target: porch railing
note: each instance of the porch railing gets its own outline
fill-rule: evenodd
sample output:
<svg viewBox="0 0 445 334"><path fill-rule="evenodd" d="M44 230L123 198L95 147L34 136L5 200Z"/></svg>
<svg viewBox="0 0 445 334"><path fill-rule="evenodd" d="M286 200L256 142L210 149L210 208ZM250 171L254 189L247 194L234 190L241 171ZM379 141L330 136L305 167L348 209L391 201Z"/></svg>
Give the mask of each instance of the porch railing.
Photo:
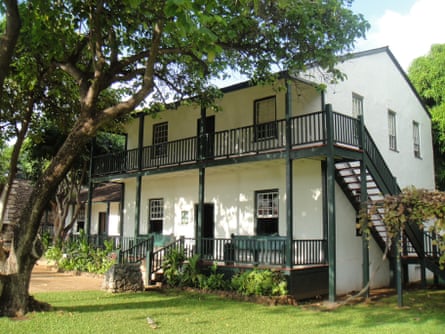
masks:
<svg viewBox="0 0 445 334"><path fill-rule="evenodd" d="M154 238L152 236L151 238L141 241L132 246L126 249L119 251L118 256L118 263L122 264L125 263L135 263L139 262L147 257L147 253L153 249Z"/></svg>
<svg viewBox="0 0 445 334"><path fill-rule="evenodd" d="M159 249L152 252L151 257L151 270L150 274L154 273L158 271L163 268L165 261L165 257L170 251L174 250L178 250L184 252L185 257L188 258L192 257L194 253L194 249L189 241L192 239L188 239L181 237L175 241Z"/></svg>
<svg viewBox="0 0 445 334"><path fill-rule="evenodd" d="M247 236L236 236L233 238L203 238L201 246L201 255L204 260L211 261L224 262L228 264L232 264L275 265L284 266L286 262L286 244L288 241L283 237L271 237ZM326 240L293 240L292 245L292 265L319 265L327 263L326 244Z"/></svg>

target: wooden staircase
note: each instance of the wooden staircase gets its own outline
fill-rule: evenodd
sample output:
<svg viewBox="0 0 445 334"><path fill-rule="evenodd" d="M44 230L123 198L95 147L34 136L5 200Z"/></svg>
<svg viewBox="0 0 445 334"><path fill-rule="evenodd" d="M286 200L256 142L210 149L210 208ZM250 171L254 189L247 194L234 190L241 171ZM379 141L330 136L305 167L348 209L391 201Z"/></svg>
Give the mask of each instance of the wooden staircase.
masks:
<svg viewBox="0 0 445 334"><path fill-rule="evenodd" d="M439 263L440 252L434 245L432 241L435 238L431 234L420 229L416 223L409 223L406 227L402 240L402 258L405 263L420 263L436 275L445 280L445 270L441 269ZM336 179L338 183L354 208L359 212L361 203L361 178L360 161L342 161L336 163ZM374 178L369 169L366 169L366 182L368 205L368 209L374 203L382 200L386 194L393 195L393 193L379 183L378 178ZM383 208L369 218L372 226L371 232L374 239L383 251L385 251L389 242L386 228L383 222ZM374 172L378 169L374 168Z"/></svg>

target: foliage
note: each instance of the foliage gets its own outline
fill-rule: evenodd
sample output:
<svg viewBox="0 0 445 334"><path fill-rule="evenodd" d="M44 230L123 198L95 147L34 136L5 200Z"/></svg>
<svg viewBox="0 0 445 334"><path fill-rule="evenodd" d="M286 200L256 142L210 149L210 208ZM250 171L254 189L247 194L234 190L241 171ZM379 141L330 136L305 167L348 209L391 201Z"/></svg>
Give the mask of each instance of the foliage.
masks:
<svg viewBox="0 0 445 334"><path fill-rule="evenodd" d="M191 257L183 265L181 284L185 286L196 287L198 287L203 276L201 273L200 268L200 261L201 259L199 254L196 254Z"/></svg>
<svg viewBox="0 0 445 334"><path fill-rule="evenodd" d="M104 248L96 247L88 243L87 236L82 232L78 238L74 238L68 242L63 243L63 245L53 245L49 247L44 256L49 260L53 260L61 270L76 271L103 274L114 264L114 260L110 255L112 251L112 243L104 240Z"/></svg>
<svg viewBox="0 0 445 334"><path fill-rule="evenodd" d="M433 128L433 137L435 157L436 183L440 190L445 190L445 44L432 45L428 55L415 59L408 71L409 77L414 86L420 95L432 116Z"/></svg>
<svg viewBox="0 0 445 334"><path fill-rule="evenodd" d="M254 269L250 271L245 271L234 276L231 281L232 289L243 295L267 296L286 295L287 293L287 283L280 272L277 272L269 270L264 270Z"/></svg>
<svg viewBox="0 0 445 334"><path fill-rule="evenodd" d="M287 283L280 272L275 272L268 270L262 270L256 269L233 276L231 280L227 281L223 273L218 273L218 266L216 262L209 267L210 271L208 275L202 273L200 266L200 255L194 255L187 262L182 249L171 249L166 255L163 269L168 287L192 287L207 290L232 290L244 295L268 296L287 295Z"/></svg>
<svg viewBox="0 0 445 334"><path fill-rule="evenodd" d="M418 189L411 187L403 190L400 194L391 196L387 195L381 202L375 203L371 206L369 214L383 213L383 221L386 227L389 239L392 239L405 230L407 224L412 223L418 224L421 229L433 233L437 236L436 245L441 252L441 256L440 260L441 264L445 264L445 192L435 191L430 191L423 189Z"/></svg>
<svg viewBox="0 0 445 334"><path fill-rule="evenodd" d="M186 258L185 257L184 250L181 248L172 248L165 254L164 261L163 269L167 284L172 287L180 286L183 281L183 268L184 262Z"/></svg>
<svg viewBox="0 0 445 334"><path fill-rule="evenodd" d="M12 131L21 130L12 160L9 177L13 177L22 141L26 136L27 125L34 124L39 135L40 120L57 121L59 116L68 118L66 138L35 183L34 190L26 206L21 212L15 233L21 237L8 257L0 263L2 269L5 261L15 261L21 264L17 272L8 272L11 287L27 286L26 281L37 258L31 255L37 252L36 236L42 213L55 194L57 188L96 133L117 119L127 116L136 109L196 96L206 106L212 103L212 78L224 76L234 69L258 82L266 82L273 77L270 72L278 67L296 74L315 64L338 78L343 77L336 67L338 56L352 50L356 39L363 36L369 26L363 16L355 14L350 10L350 0L318 0L312 1L290 0L269 1L255 0L176 0L86 1L80 0L58 1L36 0L20 2L20 21L15 16L7 23L23 23L18 42L6 47L10 51L5 58L0 57L0 66L6 65L0 72L0 86L4 86L1 111L6 110ZM28 311L27 294L9 294L4 288L0 297L0 305L11 314L22 314ZM7 86L1 84L6 73L11 73ZM6 4L18 2L11 0Z"/></svg>
<svg viewBox="0 0 445 334"><path fill-rule="evenodd" d="M213 263L213 264L210 268L210 273L208 276L202 275L200 276L199 287L200 289L207 290L225 290L227 289L229 285L227 281L225 280L224 275L223 273L218 273L217 271L218 267L217 263Z"/></svg>

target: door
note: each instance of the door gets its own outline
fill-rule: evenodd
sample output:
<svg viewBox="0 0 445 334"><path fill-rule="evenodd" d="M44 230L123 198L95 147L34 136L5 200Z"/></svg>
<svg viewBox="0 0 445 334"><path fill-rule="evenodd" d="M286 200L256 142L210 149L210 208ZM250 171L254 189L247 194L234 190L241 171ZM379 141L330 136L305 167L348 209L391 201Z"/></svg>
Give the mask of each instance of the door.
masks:
<svg viewBox="0 0 445 334"><path fill-rule="evenodd" d="M214 247L214 232L215 228L214 213L214 203L204 203L204 209L202 222L201 229L201 235L202 239L201 248L202 257L205 258L205 257L209 258L213 257ZM198 226L198 204L195 204L195 226Z"/></svg>
<svg viewBox="0 0 445 334"><path fill-rule="evenodd" d="M205 138L203 144L203 153L205 158L208 159L212 159L214 156L214 148L215 126L215 116L207 116L205 122ZM200 139L199 134L201 123L201 119L198 119L197 124L197 135L199 140L198 141L198 151L199 149L199 145L201 142L201 137Z"/></svg>
<svg viewBox="0 0 445 334"><path fill-rule="evenodd" d="M107 213L105 212L99 212L99 224L98 229L99 227L98 234L101 235L106 235L107 231L106 226L107 228Z"/></svg>

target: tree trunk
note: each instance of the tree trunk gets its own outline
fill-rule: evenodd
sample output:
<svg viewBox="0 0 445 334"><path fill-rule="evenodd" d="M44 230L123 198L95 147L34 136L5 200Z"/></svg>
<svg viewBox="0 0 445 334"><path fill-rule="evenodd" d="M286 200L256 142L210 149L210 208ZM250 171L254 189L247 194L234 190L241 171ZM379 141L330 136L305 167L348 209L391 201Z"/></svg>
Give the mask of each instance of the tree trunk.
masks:
<svg viewBox="0 0 445 334"><path fill-rule="evenodd" d="M17 270L9 272L2 272L0 275L0 316L20 316L30 311L41 309L42 304L35 302L33 298L29 296L29 286L31 274L34 265L43 252L40 241L37 237L41 219L46 208L51 198L53 198L59 184L71 167L75 159L82 151L85 145L90 139L90 135L84 132L81 124L77 127L75 127L44 173L35 184L27 205L22 211L18 224L14 230L13 248L6 257L0 258L0 268L5 266L6 261L15 262Z"/></svg>
<svg viewBox="0 0 445 334"><path fill-rule="evenodd" d="M33 297L29 295L29 287L32 269L37 259L32 256L27 257L26 262L21 265L21 269L17 274L9 275L0 275L0 316L19 317L29 312L38 311L49 310L49 304L36 302Z"/></svg>

